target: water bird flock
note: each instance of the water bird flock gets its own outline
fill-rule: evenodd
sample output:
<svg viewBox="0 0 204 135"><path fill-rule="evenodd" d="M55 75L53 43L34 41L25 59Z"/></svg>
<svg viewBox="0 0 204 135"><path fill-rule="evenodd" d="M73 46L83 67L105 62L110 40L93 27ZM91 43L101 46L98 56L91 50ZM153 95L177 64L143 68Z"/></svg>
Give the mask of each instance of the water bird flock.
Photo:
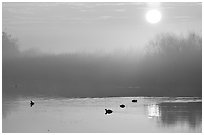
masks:
<svg viewBox="0 0 204 135"><path fill-rule="evenodd" d="M113 111L109 109L105 109L105 114L109 114L113 113ZM30 106L32 107L35 103L32 101L30 101ZM125 108L125 105L123 104L120 105L121 108ZM132 100L132 102L137 102L137 100Z"/></svg>
<svg viewBox="0 0 204 135"><path fill-rule="evenodd" d="M105 109L105 114L111 114L113 111L109 109ZM121 108L125 108L125 105L123 104L120 105ZM132 102L137 102L137 100L133 99Z"/></svg>

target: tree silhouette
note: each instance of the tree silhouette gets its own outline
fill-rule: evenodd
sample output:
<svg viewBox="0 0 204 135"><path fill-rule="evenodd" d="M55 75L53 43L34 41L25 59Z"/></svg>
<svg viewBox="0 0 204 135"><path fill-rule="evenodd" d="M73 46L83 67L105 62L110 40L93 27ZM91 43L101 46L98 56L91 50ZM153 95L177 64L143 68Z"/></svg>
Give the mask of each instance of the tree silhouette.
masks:
<svg viewBox="0 0 204 135"><path fill-rule="evenodd" d="M18 56L19 56L20 53L18 47L17 43L17 39L11 38L13 37L5 32L2 32L2 55L3 59L10 58L14 58Z"/></svg>
<svg viewBox="0 0 204 135"><path fill-rule="evenodd" d="M195 94L201 93L202 85L202 38L198 35L194 33L190 33L187 37L180 37L170 33L166 33L157 36L154 40L150 41L148 45L146 50L147 54L143 62L141 71L142 71L144 77L143 82L147 85L159 88L166 89L172 92L173 91L181 96L183 92L192 91L190 95ZM184 90L181 89L186 89Z"/></svg>

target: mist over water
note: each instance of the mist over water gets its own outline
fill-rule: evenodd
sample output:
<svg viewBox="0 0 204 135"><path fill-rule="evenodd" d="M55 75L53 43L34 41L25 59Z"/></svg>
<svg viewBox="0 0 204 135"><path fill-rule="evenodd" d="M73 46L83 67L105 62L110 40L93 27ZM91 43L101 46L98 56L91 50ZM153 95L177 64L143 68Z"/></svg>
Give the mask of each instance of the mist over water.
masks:
<svg viewBox="0 0 204 135"><path fill-rule="evenodd" d="M11 39L2 37L8 42L3 42L3 69L2 73L3 93L3 132L51 132L55 133L74 132L112 132L116 133L123 132L151 132L149 133L158 132L201 132L202 122L202 100L200 96L202 91L201 40L199 36L191 34L187 39L177 39L168 35L162 39L155 50L150 49L146 50L148 53L139 59L133 56L117 55L77 54L52 55L38 54L36 55L20 52ZM106 116L104 110L107 108L113 110L113 114ZM172 48L168 48L173 42L180 43ZM138 103L135 104L130 101L135 98L138 99ZM125 110L119 107L120 104L126 104ZM31 107L29 103L32 99L36 103ZM164 43L168 43L165 48L161 48ZM131 97L133 96L151 96L149 97ZM76 98L78 97L94 97L92 98ZM180 50L173 48L178 46ZM193 48L191 41L194 41ZM150 47L155 43L150 43Z"/></svg>
<svg viewBox="0 0 204 135"><path fill-rule="evenodd" d="M12 96L18 95L31 96L42 95L42 96L77 97L96 97L119 96L200 96L202 88L202 56L201 47L202 39L197 34L191 34L184 38L171 34L164 34L152 41L147 45L146 54L138 58L136 55L120 54L105 55L76 53L77 54L62 54L56 55L40 54L42 53L36 54L20 52L16 43L7 33L3 33L3 80L3 95Z"/></svg>
<svg viewBox="0 0 204 135"><path fill-rule="evenodd" d="M38 132L50 132L54 133L59 132L107 132L115 133L126 132L130 133L135 132L165 132L169 133L174 132L201 132L202 128L202 33L202 3L198 2L183 3L102 3L104 2L78 3L71 2L65 3L12 3L3 2L2 7L2 88L2 124L3 132ZM151 23L154 18L154 14L145 19L146 12L156 11L161 15L156 23ZM105 109L108 109L109 114L105 114ZM138 102L131 102L133 99Z"/></svg>

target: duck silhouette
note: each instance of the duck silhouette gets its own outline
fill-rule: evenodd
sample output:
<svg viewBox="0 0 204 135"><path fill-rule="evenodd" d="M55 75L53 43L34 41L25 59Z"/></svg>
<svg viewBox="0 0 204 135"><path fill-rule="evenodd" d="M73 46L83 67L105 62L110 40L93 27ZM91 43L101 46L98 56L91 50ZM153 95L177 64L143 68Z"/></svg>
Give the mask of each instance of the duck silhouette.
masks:
<svg viewBox="0 0 204 135"><path fill-rule="evenodd" d="M30 103L31 108L34 104L34 102L32 100Z"/></svg>
<svg viewBox="0 0 204 135"><path fill-rule="evenodd" d="M137 102L137 100L132 100L132 102Z"/></svg>
<svg viewBox="0 0 204 135"><path fill-rule="evenodd" d="M111 114L113 111L109 109L105 109L106 113L105 111L105 114Z"/></svg>
<svg viewBox="0 0 204 135"><path fill-rule="evenodd" d="M123 104L120 105L121 108L125 108L125 105Z"/></svg>

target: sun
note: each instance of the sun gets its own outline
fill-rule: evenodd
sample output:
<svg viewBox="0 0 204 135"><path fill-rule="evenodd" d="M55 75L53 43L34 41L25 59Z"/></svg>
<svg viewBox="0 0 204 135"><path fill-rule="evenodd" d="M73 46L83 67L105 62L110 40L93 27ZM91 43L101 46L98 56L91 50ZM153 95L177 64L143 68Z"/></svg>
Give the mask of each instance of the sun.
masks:
<svg viewBox="0 0 204 135"><path fill-rule="evenodd" d="M149 10L146 14L146 20L150 23L154 24L160 22L162 16L160 11L159 11L155 9L153 10Z"/></svg>

